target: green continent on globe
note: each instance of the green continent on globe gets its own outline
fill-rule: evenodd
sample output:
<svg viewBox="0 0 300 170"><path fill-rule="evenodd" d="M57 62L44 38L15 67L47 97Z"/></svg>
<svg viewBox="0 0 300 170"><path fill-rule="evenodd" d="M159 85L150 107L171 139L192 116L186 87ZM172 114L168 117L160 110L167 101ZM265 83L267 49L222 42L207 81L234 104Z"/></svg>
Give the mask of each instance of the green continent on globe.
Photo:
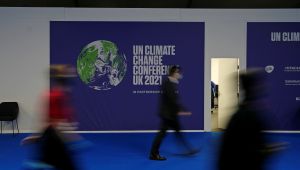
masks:
<svg viewBox="0 0 300 170"><path fill-rule="evenodd" d="M94 47L96 46L91 46L89 47L84 47L81 52L78 58L77 63L77 69L81 79L84 83L88 84L91 80L91 79L94 75L95 69L94 64L98 55L98 49Z"/></svg>

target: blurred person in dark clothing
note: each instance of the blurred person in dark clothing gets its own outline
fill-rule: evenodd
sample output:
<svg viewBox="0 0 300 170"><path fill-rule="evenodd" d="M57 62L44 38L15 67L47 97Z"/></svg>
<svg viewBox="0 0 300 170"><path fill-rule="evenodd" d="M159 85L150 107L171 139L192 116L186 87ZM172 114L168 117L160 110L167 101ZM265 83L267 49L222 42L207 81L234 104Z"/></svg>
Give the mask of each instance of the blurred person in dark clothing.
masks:
<svg viewBox="0 0 300 170"><path fill-rule="evenodd" d="M216 85L212 80L211 82L211 111L214 111L212 110L215 106L215 103L214 100L216 96L217 98Z"/></svg>
<svg viewBox="0 0 300 170"><path fill-rule="evenodd" d="M244 100L240 105L236 113L232 116L222 137L222 142L220 145L220 150L218 164L218 170L260 170L264 169L264 161L267 155L277 148L277 146L266 145L266 140L262 131L266 128L261 118L261 114L267 111L264 100L266 96L265 89L265 83L262 74L261 70L253 70L240 74L240 80L243 88L244 96Z"/></svg>
<svg viewBox="0 0 300 170"><path fill-rule="evenodd" d="M49 165L58 170L76 170L77 168L74 160L70 150L67 146L63 138L63 135L52 126L48 126L43 133L39 140L40 144L40 156L39 161L47 165Z"/></svg>
<svg viewBox="0 0 300 170"><path fill-rule="evenodd" d="M185 110L179 102L178 89L178 85L179 81L182 77L181 67L177 66L172 66L169 71L169 75L167 79L163 83L161 89L162 93L160 97L160 113L159 115L161 119L161 125L160 130L157 134L153 142L150 154L149 159L154 160L166 160L166 158L160 155L159 150L162 142L166 135L166 131L169 129L175 130L175 134L178 139L188 150L187 154L193 154L197 152L196 150L192 149L183 136L180 132L181 128L180 123L178 119L178 115L191 115L191 112L183 112Z"/></svg>

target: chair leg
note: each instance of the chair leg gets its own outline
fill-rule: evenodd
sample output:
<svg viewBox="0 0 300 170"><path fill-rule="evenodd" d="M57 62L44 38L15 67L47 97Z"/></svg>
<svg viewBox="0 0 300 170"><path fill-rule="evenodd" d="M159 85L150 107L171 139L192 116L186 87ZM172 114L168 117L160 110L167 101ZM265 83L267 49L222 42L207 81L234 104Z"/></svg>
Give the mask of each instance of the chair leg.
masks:
<svg viewBox="0 0 300 170"><path fill-rule="evenodd" d="M16 122L18 133L19 134L18 122L16 118Z"/></svg>
<svg viewBox="0 0 300 170"><path fill-rule="evenodd" d="M14 125L12 120L12 122L13 134L14 136Z"/></svg>

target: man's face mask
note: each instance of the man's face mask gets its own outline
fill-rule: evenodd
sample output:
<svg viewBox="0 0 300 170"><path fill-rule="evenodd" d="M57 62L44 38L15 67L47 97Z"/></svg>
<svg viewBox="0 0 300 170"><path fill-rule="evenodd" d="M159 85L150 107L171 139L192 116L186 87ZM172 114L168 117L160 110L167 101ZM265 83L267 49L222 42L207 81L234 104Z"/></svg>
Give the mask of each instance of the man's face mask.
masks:
<svg viewBox="0 0 300 170"><path fill-rule="evenodd" d="M183 75L179 73L175 73L175 78L179 80L183 78Z"/></svg>

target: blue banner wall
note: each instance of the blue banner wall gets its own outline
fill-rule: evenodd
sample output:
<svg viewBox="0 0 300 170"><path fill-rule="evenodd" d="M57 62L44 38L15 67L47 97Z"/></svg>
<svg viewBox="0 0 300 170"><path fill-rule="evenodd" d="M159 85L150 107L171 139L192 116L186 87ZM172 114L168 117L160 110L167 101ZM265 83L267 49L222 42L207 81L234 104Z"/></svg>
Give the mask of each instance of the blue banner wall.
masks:
<svg viewBox="0 0 300 170"><path fill-rule="evenodd" d="M259 67L264 68L268 83L269 103L270 113L266 116L268 122L272 123L270 127L271 130L300 130L300 59L299 55L300 49L300 23L284 22L278 22L274 23L270 22L252 22L247 24L247 67Z"/></svg>
<svg viewBox="0 0 300 170"><path fill-rule="evenodd" d="M180 83L180 94L183 105L190 110L193 114L187 117L182 117L183 128L193 130L202 130L204 127L204 100L204 23L198 22L100 22L78 21L52 21L50 24L50 64L70 64L77 69L78 76L74 81L74 87L72 92L77 119L80 123L79 130L154 130L159 128L158 106L159 102L160 84L165 77L169 66L174 64L182 66L184 73L184 77Z"/></svg>

